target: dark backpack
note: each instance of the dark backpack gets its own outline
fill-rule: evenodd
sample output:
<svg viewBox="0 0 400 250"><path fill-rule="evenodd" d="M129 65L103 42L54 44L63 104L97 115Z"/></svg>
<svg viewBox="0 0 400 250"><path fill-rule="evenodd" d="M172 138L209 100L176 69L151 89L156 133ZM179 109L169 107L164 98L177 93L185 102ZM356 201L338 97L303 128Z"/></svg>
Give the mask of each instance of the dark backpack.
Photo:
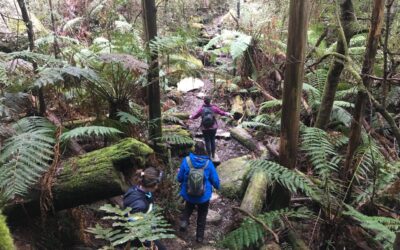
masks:
<svg viewBox="0 0 400 250"><path fill-rule="evenodd" d="M207 129L212 127L213 126L215 122L215 118L214 113L211 107L212 106L203 106L202 113L202 123L201 123L203 127Z"/></svg>
<svg viewBox="0 0 400 250"><path fill-rule="evenodd" d="M189 156L187 157L186 158L187 163L189 166L189 171L187 185L187 194L193 196L201 196L203 195L205 190L204 171L207 166L209 162L207 159L207 161L203 167L199 168L194 168L191 161Z"/></svg>

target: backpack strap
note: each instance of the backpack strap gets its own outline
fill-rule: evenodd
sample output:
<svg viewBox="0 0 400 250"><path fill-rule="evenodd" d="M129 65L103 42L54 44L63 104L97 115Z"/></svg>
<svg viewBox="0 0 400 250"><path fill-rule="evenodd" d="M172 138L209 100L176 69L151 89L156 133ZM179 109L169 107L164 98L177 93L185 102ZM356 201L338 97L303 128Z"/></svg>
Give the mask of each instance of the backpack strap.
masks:
<svg viewBox="0 0 400 250"><path fill-rule="evenodd" d="M191 161L190 156L188 156L185 158L187 163L188 164L190 169L194 168Z"/></svg>
<svg viewBox="0 0 400 250"><path fill-rule="evenodd" d="M190 156L186 156L188 157L185 157L186 161L189 166L190 169L194 168L190 158ZM208 165L210 160L207 160L205 164L202 168L203 168L205 169Z"/></svg>

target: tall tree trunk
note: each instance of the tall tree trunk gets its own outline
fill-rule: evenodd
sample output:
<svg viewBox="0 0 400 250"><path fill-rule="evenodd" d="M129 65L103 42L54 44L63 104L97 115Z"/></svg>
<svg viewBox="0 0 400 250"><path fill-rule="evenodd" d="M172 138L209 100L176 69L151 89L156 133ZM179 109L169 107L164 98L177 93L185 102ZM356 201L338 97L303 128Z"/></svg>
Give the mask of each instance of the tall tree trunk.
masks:
<svg viewBox="0 0 400 250"><path fill-rule="evenodd" d="M158 59L158 55L157 51L151 51L149 47L149 42L157 36L156 10L155 0L142 0L143 15L145 36L146 36L146 45L148 52L150 55L150 59L148 75L148 83L147 90L149 109L149 119L150 123L149 130L149 139L154 141L158 138L160 138L162 134L161 119L160 93L159 78Z"/></svg>
<svg viewBox="0 0 400 250"><path fill-rule="evenodd" d="M281 129L280 150L280 164L290 169L296 168L297 149L299 130L300 106L304 73L304 64L306 48L308 21L310 5L308 0L301 1L295 0L291 0L290 3L289 27L286 66L283 95ZM279 185L273 194L271 208L276 209L284 207L288 205L290 200L290 192Z"/></svg>
<svg viewBox="0 0 400 250"><path fill-rule="evenodd" d="M25 0L17 0L18 4L20 8L22 17L27 29L27 33L29 42L29 49L33 52L35 48L34 39L34 33L32 23L29 17L29 15L25 4ZM39 107L39 113L43 116L46 111L46 107L43 87L40 87L38 91ZM36 61L32 61L32 65L35 73L36 74L38 69Z"/></svg>
<svg viewBox="0 0 400 250"><path fill-rule="evenodd" d="M355 171L356 163L353 158L356 150L361 142L361 129L362 121L367 100L368 100L368 95L365 90L360 89L358 92L351 127L350 136L344 168L341 175L342 180L346 182L350 186L346 195L346 200L348 200L351 195L351 185L350 180ZM374 0L373 12L372 13L371 26L369 32L361 75L363 84L366 89L369 89L372 79L368 76L372 75L380 36L381 36L381 32L384 15L384 0Z"/></svg>
<svg viewBox="0 0 400 250"><path fill-rule="evenodd" d="M336 59L332 64L329 70L325 86L321 103L317 117L315 127L323 129L326 127L329 122L334 100L336 91L340 78L340 76L344 67L343 62L341 62ZM343 29L346 41L343 40L339 34L337 43L336 52L340 54L345 54L345 49L350 40L355 33L352 28L355 20L354 11L352 0L345 0L340 4L341 14L340 19ZM343 43L346 42L346 45Z"/></svg>

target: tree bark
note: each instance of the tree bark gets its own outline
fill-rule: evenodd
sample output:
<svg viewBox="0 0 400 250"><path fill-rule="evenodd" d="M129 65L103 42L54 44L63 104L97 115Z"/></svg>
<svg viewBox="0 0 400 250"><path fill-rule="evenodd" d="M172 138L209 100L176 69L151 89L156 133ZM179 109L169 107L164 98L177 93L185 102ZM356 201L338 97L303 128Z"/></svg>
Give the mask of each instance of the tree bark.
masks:
<svg viewBox="0 0 400 250"><path fill-rule="evenodd" d="M161 117L160 92L159 80L158 57L158 51L151 51L149 47L150 42L157 36L156 10L155 0L142 0L143 16L143 22L146 40L146 46L147 50L150 55L150 60L148 72L148 83L147 90L149 109L149 119L150 123L149 130L149 139L154 141L154 145L156 145L156 140L162 136Z"/></svg>
<svg viewBox="0 0 400 250"><path fill-rule="evenodd" d="M61 172L57 175L56 180L52 187L53 201L54 208L56 211L69 208L122 194L126 190L129 185L125 178L130 176L134 169L144 167L148 156L153 153L153 150L145 144L129 137L112 146L101 149L79 156L73 158L63 163ZM40 193L36 190L30 193L22 203L10 205L5 207L4 212L11 220L18 219L25 219L25 215L34 216L40 213L39 199Z"/></svg>
<svg viewBox="0 0 400 250"><path fill-rule="evenodd" d="M29 44L29 48L31 52L33 52L35 48L34 39L34 32L31 20L30 20L28 12L25 4L25 0L17 0L18 4L20 8L22 17L27 29L27 32ZM39 113L43 116L44 115L46 111L46 107L43 87L38 88L39 109ZM36 62L32 60L32 64L35 74L39 73L38 72L38 67Z"/></svg>
<svg viewBox="0 0 400 250"><path fill-rule="evenodd" d="M316 121L315 127L323 129L326 127L329 122L337 87L344 67L343 62L339 61L335 59L330 68L328 74L319 110ZM340 54L345 54L345 50L350 40L354 34L354 32L352 28L355 20L354 10L352 0L344 0L340 5L341 12L340 21L343 28L344 33L346 41L343 41L339 34L337 43L336 52Z"/></svg>
<svg viewBox="0 0 400 250"><path fill-rule="evenodd" d="M353 158L356 150L361 142L361 129L362 121L367 100L368 100L368 95L366 91L361 88L358 92L352 121L346 158L343 171L341 171L341 179L350 185L346 197L347 201L351 195L351 185L350 180L354 172L356 165ZM370 28L369 32L361 75L363 87L368 90L371 84L372 80L368 75L372 75L378 45L381 32L384 15L384 0L374 0L374 3Z"/></svg>
<svg viewBox="0 0 400 250"><path fill-rule="evenodd" d="M291 0L289 13L289 27L287 47L287 54L285 75L284 82L282 110L280 149L280 164L290 169L296 168L297 149L299 130L300 106L304 73L304 66L307 36L308 21L310 5L308 0L301 1ZM285 207L289 204L290 199L290 195L289 191L278 185L273 195L271 205L272 209L277 209Z"/></svg>

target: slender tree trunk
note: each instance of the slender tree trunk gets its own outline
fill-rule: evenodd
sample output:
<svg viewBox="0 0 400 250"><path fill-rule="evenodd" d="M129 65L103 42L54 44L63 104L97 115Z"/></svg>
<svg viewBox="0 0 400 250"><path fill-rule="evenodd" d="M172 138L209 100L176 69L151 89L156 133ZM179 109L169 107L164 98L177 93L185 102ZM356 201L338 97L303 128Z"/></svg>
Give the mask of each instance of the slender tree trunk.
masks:
<svg viewBox="0 0 400 250"><path fill-rule="evenodd" d="M26 7L25 0L17 0L18 4L20 8L22 17L27 29L27 33L29 42L29 49L33 52L35 48L34 39L34 33L32 23L29 17L29 15ZM40 87L38 91L39 107L39 114L44 115L46 111L46 107L43 87ZM37 63L34 61L32 61L32 65L35 73L36 74L38 70Z"/></svg>
<svg viewBox="0 0 400 250"><path fill-rule="evenodd" d="M284 84L282 110L281 130L280 149L280 164L290 169L296 168L297 149L299 130L300 106L304 73L304 66L307 38L308 21L310 5L308 0L301 1L295 0L290 1L289 27L286 66ZM290 192L279 185L273 194L271 208L274 209L285 207L289 204L290 198Z"/></svg>
<svg viewBox="0 0 400 250"><path fill-rule="evenodd" d="M150 123L149 130L149 139L154 140L161 137L162 133L161 120L160 93L159 81L158 56L157 51L151 51L149 47L149 42L157 36L156 10L155 0L142 0L143 15L144 25L144 29L146 37L146 43L147 49L150 55L150 59L148 75L148 83L147 90L149 109L149 119Z"/></svg>
<svg viewBox="0 0 400 250"><path fill-rule="evenodd" d="M389 72L388 65L388 42L390 33L391 19L391 9L394 2L394 0L388 0L386 6L386 12L385 29L383 49L383 55L384 59L383 72L382 93L382 98L381 100L383 108L386 109L386 101L388 90L388 85L387 80Z"/></svg>
<svg viewBox="0 0 400 250"><path fill-rule="evenodd" d="M353 120L351 126L350 136L344 168L341 172L341 178L350 185L346 197L347 201L351 195L351 185L350 180L355 171L356 163L353 159L357 148L361 142L361 129L362 121L367 100L368 100L368 95L365 90L360 89L358 92L354 111ZM381 36L381 32L384 15L384 0L374 0L374 3L371 24L368 37L362 70L362 78L363 84L366 89L369 89L372 79L368 76L372 75L380 36Z"/></svg>
<svg viewBox="0 0 400 250"><path fill-rule="evenodd" d="M340 78L342 72L344 67L343 62L336 60L332 64L329 70L318 115L317 116L315 127L323 129L326 127L329 122L334 100L336 91ZM340 4L341 14L340 19L343 29L345 36L346 41L343 40L339 34L337 43L336 52L340 54L345 54L345 46L344 41L348 44L350 40L355 33L352 28L355 20L354 11L352 0L345 0Z"/></svg>

